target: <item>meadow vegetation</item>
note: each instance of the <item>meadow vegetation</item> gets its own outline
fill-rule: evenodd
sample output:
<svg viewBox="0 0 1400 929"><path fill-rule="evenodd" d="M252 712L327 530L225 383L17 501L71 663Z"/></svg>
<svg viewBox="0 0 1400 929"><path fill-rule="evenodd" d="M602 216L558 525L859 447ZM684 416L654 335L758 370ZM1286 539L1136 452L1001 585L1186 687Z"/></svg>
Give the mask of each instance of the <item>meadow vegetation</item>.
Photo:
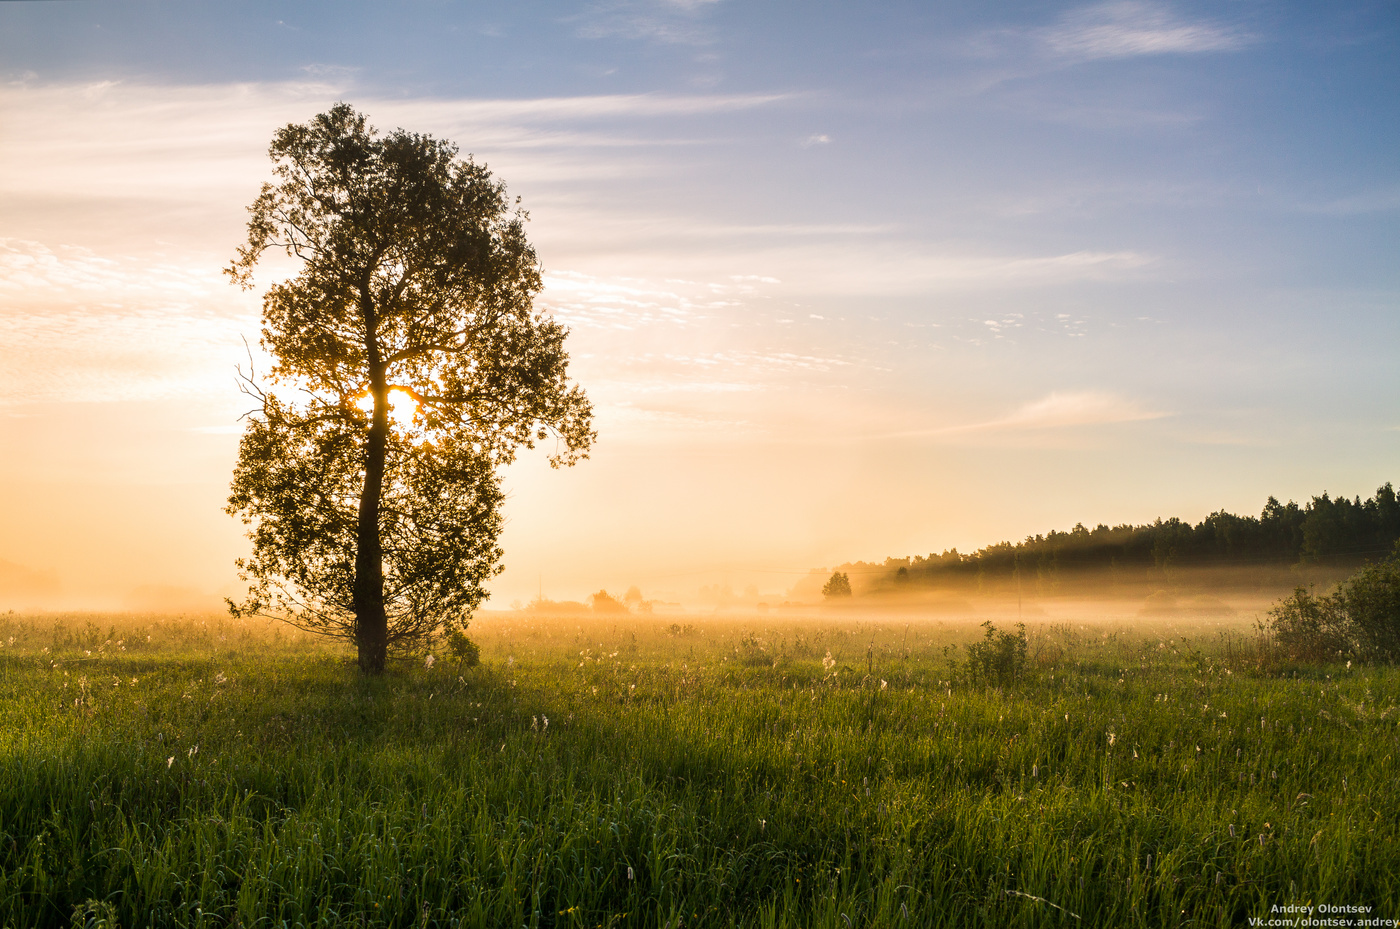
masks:
<svg viewBox="0 0 1400 929"><path fill-rule="evenodd" d="M7 926L793 926L1230 926L1295 903L1373 906L1372 916L1400 918L1400 707L1400 673L1386 665L1290 663L1258 638L1249 618L1028 620L1023 632L1009 622L814 611L802 616L547 617L523 613L487 614L471 627L481 653L419 655L376 678L359 674L350 647L252 619L0 614L0 924Z"/></svg>

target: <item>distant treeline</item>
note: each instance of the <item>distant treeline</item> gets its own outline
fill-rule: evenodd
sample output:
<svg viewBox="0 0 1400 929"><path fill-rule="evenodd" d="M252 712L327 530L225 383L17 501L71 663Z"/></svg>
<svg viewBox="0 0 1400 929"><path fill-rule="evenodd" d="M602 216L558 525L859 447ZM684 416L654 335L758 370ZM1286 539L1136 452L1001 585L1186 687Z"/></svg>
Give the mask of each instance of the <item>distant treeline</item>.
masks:
<svg viewBox="0 0 1400 929"><path fill-rule="evenodd" d="M1177 518L1159 519L1150 524L1087 527L1080 523L1070 530L1032 536L1020 543L1002 542L965 555L953 548L943 553L844 566L868 593L908 586L1005 586L1007 581L1037 585L1043 591L1077 575L1113 571L1139 576L1150 571L1169 575L1174 569L1316 565L1331 568L1349 568L1386 556L1400 538L1400 502L1391 484L1386 482L1370 499L1316 496L1303 506L1291 501L1284 505L1271 495L1259 517L1239 516L1219 510L1195 525Z"/></svg>

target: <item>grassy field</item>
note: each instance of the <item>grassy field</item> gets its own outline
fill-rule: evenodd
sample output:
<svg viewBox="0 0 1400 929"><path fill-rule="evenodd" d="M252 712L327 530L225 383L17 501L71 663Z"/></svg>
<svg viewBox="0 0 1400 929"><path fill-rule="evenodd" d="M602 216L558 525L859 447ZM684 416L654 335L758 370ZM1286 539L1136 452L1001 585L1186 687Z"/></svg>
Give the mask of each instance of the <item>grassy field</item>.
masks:
<svg viewBox="0 0 1400 929"><path fill-rule="evenodd" d="M1390 669L1260 667L1247 634L1214 628L1036 621L1029 630L1029 671L1014 683L973 683L956 664L980 631L972 621L857 618L557 619L497 613L473 628L485 656L480 668L418 660L374 681L361 679L340 648L256 623L218 619L0 615L0 926L30 926L791 926L1239 926L1288 904L1371 906L1368 918L1400 919L1400 673Z"/></svg>

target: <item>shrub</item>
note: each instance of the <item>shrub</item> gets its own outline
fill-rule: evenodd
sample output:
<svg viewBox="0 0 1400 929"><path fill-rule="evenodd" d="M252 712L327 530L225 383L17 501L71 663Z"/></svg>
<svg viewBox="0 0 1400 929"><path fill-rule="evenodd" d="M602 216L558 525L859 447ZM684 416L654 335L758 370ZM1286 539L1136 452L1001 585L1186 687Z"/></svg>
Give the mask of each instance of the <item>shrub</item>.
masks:
<svg viewBox="0 0 1400 929"><path fill-rule="evenodd" d="M983 640L968 646L967 668L970 677L975 681L1005 683L1018 678L1024 673L1027 663L1027 641L1024 624L1018 622L1014 632L1000 632L990 620L982 624L986 631Z"/></svg>
<svg viewBox="0 0 1400 929"><path fill-rule="evenodd" d="M1326 661L1344 657L1352 653L1352 636L1341 596L1316 596L1308 589L1300 586L1288 597L1269 610L1268 632L1272 635L1272 646L1290 661Z"/></svg>
<svg viewBox="0 0 1400 929"><path fill-rule="evenodd" d="M1355 639L1358 653L1365 658L1387 662L1400 661L1400 546L1395 554L1383 562L1365 567L1348 579L1338 595Z"/></svg>
<svg viewBox="0 0 1400 929"><path fill-rule="evenodd" d="M1355 656L1375 661L1394 662L1400 660L1400 545L1386 561L1364 567L1345 581L1330 595L1317 596L1301 586L1269 611L1269 621L1261 630L1271 635L1273 647L1291 661L1326 661Z"/></svg>
<svg viewBox="0 0 1400 929"><path fill-rule="evenodd" d="M452 629L447 636L447 642L449 651L452 656L458 659L459 666L474 667L478 665L480 660L480 647L460 629Z"/></svg>
<svg viewBox="0 0 1400 929"><path fill-rule="evenodd" d="M628 607L625 602L617 599L603 589L589 597L593 613L610 615L628 613Z"/></svg>

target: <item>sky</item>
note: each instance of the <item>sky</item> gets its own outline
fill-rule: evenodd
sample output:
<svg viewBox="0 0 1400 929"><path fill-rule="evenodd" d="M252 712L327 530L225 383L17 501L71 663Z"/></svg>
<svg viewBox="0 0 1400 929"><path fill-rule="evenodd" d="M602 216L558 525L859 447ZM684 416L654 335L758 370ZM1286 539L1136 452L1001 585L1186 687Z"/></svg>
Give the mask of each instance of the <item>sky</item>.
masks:
<svg viewBox="0 0 1400 929"><path fill-rule="evenodd" d="M248 549L241 524L222 511L247 401L234 376L259 331L260 291L242 292L220 275L245 237L246 210L269 173L272 132L348 101L384 131L400 127L452 140L521 197L547 282L536 303L569 327L570 371L595 403L598 440L588 461L561 471L529 452L506 472L505 572L492 582L492 606L639 586L645 596L686 602L711 583L781 597L812 568L979 546L1074 525L1259 512L1267 496L1366 495L1400 475L1400 12L1395 2L821 3L660 0L580 2L10 2L0 2L0 606L194 609L237 591L233 560Z"/></svg>

